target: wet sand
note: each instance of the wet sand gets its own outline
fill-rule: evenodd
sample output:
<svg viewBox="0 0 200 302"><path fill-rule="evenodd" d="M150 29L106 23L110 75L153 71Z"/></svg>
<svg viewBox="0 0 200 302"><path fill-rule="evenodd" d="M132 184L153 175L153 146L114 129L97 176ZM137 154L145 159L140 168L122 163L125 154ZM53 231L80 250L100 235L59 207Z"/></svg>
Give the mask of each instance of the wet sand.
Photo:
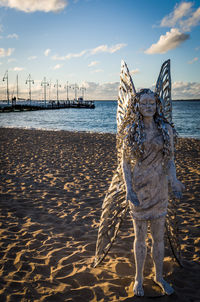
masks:
<svg viewBox="0 0 200 302"><path fill-rule="evenodd" d="M173 259L167 240L166 245L164 264L164 272L166 280L172 284L176 292L171 297L163 296L158 286L153 283L152 279L154 271L149 251L151 243L149 239L148 255L146 260L144 289L146 297L142 298L134 297L132 289L134 282L134 268L133 245L134 233L131 220L128 214L122 226L118 238L104 261L96 268L92 267L102 202L116 166L115 135L111 134L101 134L75 133L64 131L57 132L14 129L1 129L0 160L1 179L0 189L0 301L73 301L77 302L112 301L147 301L155 299L159 302L170 301L200 301L200 201L199 162L200 140L190 139L179 139L177 147L177 173L179 178L186 186L186 190L178 208L178 217L180 225L182 255L184 267L180 268Z"/></svg>

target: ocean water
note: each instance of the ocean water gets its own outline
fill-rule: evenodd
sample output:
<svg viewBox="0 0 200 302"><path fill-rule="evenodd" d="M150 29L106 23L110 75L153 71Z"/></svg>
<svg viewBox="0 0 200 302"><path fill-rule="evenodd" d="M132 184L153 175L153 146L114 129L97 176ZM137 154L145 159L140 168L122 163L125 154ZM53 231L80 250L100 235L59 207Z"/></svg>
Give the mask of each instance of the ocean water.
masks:
<svg viewBox="0 0 200 302"><path fill-rule="evenodd" d="M50 110L38 111L20 112L0 113L0 127L9 127L31 129L56 130L82 131L108 133L116 133L117 129L116 122L117 101L95 101L96 109L68 109ZM173 101L173 120L176 129L180 137L187 137L200 138L200 101Z"/></svg>

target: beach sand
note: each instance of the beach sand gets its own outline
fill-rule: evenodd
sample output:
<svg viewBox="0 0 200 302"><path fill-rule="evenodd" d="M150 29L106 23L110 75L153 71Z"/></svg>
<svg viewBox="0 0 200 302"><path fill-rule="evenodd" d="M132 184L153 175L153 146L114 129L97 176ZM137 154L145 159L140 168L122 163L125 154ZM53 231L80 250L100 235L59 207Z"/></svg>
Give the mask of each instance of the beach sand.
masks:
<svg viewBox="0 0 200 302"><path fill-rule="evenodd" d="M75 301L79 302L110 301L152 301L156 298L157 302L170 301L200 301L200 208L199 159L200 141L193 139L179 139L177 147L177 173L179 178L186 186L186 190L178 208L178 218L180 223L181 243L182 254L184 267L180 268L173 259L167 240L166 245L164 264L164 273L166 280L173 285L175 292L171 297L163 296L158 286L153 283L152 279L154 271L149 251L151 242L149 238L148 254L145 267L144 298L134 297L133 290L135 268L134 264L133 247L134 233L131 218L127 215L117 239L106 258L97 268L93 268L94 254L101 208L105 193L109 186L116 165L115 134L103 134L73 133L65 131L50 131L11 129L0 128L1 143L0 150L1 189L0 213L0 301Z"/></svg>

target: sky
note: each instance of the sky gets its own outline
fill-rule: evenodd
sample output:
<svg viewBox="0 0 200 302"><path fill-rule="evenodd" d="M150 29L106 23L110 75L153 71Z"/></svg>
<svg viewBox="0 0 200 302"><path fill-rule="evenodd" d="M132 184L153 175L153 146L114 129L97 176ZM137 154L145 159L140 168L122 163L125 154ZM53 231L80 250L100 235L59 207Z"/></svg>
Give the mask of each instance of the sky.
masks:
<svg viewBox="0 0 200 302"><path fill-rule="evenodd" d="M19 97L28 98L29 88L28 78L35 82L31 85L32 99L42 99L44 95L44 77L49 85L47 89L47 98L56 99L56 86L58 82L60 99L67 99L67 86L69 86L68 95L70 99L74 98L75 92L74 85L78 86L77 95L89 99L116 100L118 96L118 91L121 59L126 62L131 73L136 89L145 88L154 88L162 63L167 59L171 59L172 93L173 99L187 99L200 98L200 0L186 1L134 0L0 0L0 98L6 99L6 77L8 73L10 96L16 95L16 78L18 74L19 92Z"/></svg>

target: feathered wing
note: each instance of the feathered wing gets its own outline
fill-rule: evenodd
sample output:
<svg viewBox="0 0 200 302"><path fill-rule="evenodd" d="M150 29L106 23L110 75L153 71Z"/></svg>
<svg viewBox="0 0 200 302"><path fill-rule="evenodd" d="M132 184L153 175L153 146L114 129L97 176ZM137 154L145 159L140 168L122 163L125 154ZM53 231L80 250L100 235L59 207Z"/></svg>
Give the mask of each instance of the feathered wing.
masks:
<svg viewBox="0 0 200 302"><path fill-rule="evenodd" d="M172 110L171 87L171 83L170 64L170 60L166 60L162 65L161 68L156 85L155 91L159 96L161 100L163 108L163 112L165 117L169 123L172 123ZM180 239L178 219L177 218L177 200L174 200L174 198L170 196L169 201L168 209L168 213L166 219L166 232L168 240L174 257L181 267Z"/></svg>
<svg viewBox="0 0 200 302"><path fill-rule="evenodd" d="M119 141L117 153L118 159L118 165L117 169L114 174L109 188L102 205L102 211L98 233L96 248L95 261L94 266L96 267L104 258L110 249L116 237L120 227L122 221L126 213L128 208L128 204L125 198L126 191L125 190L125 186L123 178L121 162L122 156L122 144L123 136L121 130L126 123L126 115L132 98L135 93L135 89L126 63L122 60L121 67L120 80L119 93L117 113L117 140Z"/></svg>
<svg viewBox="0 0 200 302"><path fill-rule="evenodd" d="M155 91L158 95L160 98L162 102L164 114L166 119L171 123L172 121L172 109L171 90L171 83L170 64L170 60L166 60L162 65L161 68L157 81L155 89Z"/></svg>

